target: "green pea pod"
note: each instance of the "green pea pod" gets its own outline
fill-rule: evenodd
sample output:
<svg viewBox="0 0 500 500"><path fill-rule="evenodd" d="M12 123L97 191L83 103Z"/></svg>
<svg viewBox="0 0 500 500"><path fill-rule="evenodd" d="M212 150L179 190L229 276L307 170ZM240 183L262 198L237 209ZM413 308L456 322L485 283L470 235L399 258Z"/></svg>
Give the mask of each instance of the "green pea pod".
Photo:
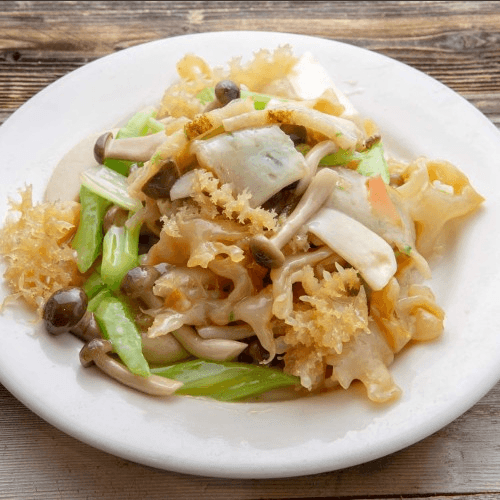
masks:
<svg viewBox="0 0 500 500"><path fill-rule="evenodd" d="M96 194L84 186L81 186L80 193L80 202L81 206L79 227L72 241L72 246L77 252L77 265L80 272L84 273L91 267L101 252L102 247L103 235L102 226L105 213L110 205L109 201Z"/></svg>
<svg viewBox="0 0 500 500"><path fill-rule="evenodd" d="M147 362L142 353L142 347L141 336L136 326L131 312L127 304L118 298L110 295L102 299L94 313L97 321L102 331L104 338L110 340L116 353L131 372L144 377L148 377L151 373Z"/></svg>
<svg viewBox="0 0 500 500"><path fill-rule="evenodd" d="M118 290L125 274L138 264L138 254L139 238L142 222L138 222L130 227L126 224L123 227L113 226L109 229L104 237L103 246L103 253L101 271L102 281L113 291Z"/></svg>
<svg viewBox="0 0 500 500"><path fill-rule="evenodd" d="M150 371L154 374L177 380L185 384L175 393L197 396L207 396L222 401L235 401L258 395L273 389L300 384L299 378L284 373L276 369L267 367L234 362L216 362L197 359L192 361L178 363L167 367L155 368Z"/></svg>

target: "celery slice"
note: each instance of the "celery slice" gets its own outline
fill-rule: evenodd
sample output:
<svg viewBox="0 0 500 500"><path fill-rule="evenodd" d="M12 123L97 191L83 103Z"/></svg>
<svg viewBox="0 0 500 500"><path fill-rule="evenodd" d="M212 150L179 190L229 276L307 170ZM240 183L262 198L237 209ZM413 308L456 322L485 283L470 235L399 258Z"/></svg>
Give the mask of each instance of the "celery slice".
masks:
<svg viewBox="0 0 500 500"><path fill-rule="evenodd" d="M130 228L126 223L124 227L112 226L105 235L103 241L103 252L101 270L101 276L104 283L113 291L118 290L124 277L128 271L138 264L138 252L139 238L142 222L138 222Z"/></svg>
<svg viewBox="0 0 500 500"><path fill-rule="evenodd" d="M368 177L375 177L380 175L385 183L389 185L390 179L390 175L387 163L384 156L383 145L379 142L374 145L370 148L361 152L346 150L341 148L336 152L326 156L318 163L322 166L345 166L351 163L356 164L356 168L359 173Z"/></svg>
<svg viewBox="0 0 500 500"><path fill-rule="evenodd" d="M130 196L128 192L128 188L127 177L103 165L99 165L88 169L82 173L80 178L82 185L98 195L130 211L135 212L142 208L141 201Z"/></svg>
<svg viewBox="0 0 500 500"><path fill-rule="evenodd" d="M222 401L235 401L258 395L273 389L300 384L299 378L282 372L278 369L235 362L215 362L198 359L191 361L178 363L167 367L155 368L150 371L154 374L181 381L185 384L175 392L179 394L202 396L207 396Z"/></svg>
<svg viewBox="0 0 500 500"><path fill-rule="evenodd" d="M110 204L110 201L98 195L84 186L80 187L80 202L81 206L80 219L77 231L72 241L71 245L77 252L77 265L80 272L84 273L89 270L101 252L102 248L102 226L104 216Z"/></svg>
<svg viewBox="0 0 500 500"><path fill-rule="evenodd" d="M145 377L150 375L149 365L143 355L141 336L135 324L131 311L126 303L110 294L101 301L94 313L105 338L111 341L114 350L132 373Z"/></svg>

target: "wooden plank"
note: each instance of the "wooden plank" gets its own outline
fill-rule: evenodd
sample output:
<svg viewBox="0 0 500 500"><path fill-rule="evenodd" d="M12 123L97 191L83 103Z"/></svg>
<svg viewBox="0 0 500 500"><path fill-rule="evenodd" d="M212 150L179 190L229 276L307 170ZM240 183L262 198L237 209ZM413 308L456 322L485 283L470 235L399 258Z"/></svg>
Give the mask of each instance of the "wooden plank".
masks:
<svg viewBox="0 0 500 500"><path fill-rule="evenodd" d="M283 499L283 488L286 484L286 498L326 497L365 498L415 496L472 494L482 496L500 494L500 383L467 413L440 431L413 446L384 458L362 465L335 472L287 479L251 480L231 480L191 476L157 470L120 459L90 447L64 434L43 421L23 406L4 389L0 387L0 498L25 498L29 493L35 498L55 499L60 498L147 498L151 500L165 498L197 498L211 500L233 500L257 498Z"/></svg>
<svg viewBox="0 0 500 500"><path fill-rule="evenodd" d="M424 71L459 92L485 93L498 90L500 78L500 4L496 2L457 2L451 10L441 2L427 2L434 5L422 9L421 2L364 2L361 6L355 2L298 2L279 2L273 9L269 9L269 2L142 2L100 2L96 8L93 2L44 2L32 4L1 2L0 9L0 108L12 110L53 81L94 59L127 47L159 38L203 31L238 30L265 30L301 33L335 39L374 50Z"/></svg>

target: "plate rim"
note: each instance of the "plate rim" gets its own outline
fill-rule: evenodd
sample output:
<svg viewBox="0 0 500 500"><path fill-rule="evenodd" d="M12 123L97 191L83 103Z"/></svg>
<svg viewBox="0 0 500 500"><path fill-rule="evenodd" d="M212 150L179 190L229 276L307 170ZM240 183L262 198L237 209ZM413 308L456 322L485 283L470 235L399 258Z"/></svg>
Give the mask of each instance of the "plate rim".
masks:
<svg viewBox="0 0 500 500"><path fill-rule="evenodd" d="M111 446L105 445L97 439L90 439L86 436L81 435L80 431L53 416L41 400L31 399L24 393L20 393L15 384L17 380L9 378L0 367L0 379L7 389L26 406L44 419L64 432L94 447L138 463L185 473L219 477L248 478L265 478L288 477L330 471L359 464L395 452L419 441L446 425L459 416L481 399L497 382L500 377L500 367L497 374L488 377L474 399L470 399L455 407L453 412L436 413L437 418L432 424L420 429L418 433L404 439L401 434L399 442L390 441L364 457L353 456L342 465L338 458L327 460L322 455L319 464L317 459L299 461L281 468L279 464L272 465L267 459L245 470L241 462L231 468L231 464L226 463L227 471L223 470L221 461L216 471L210 464L189 462L185 457L176 464L172 462L164 466L157 456L148 456L135 450L130 452L115 443ZM307 40L312 44L320 40L324 43L350 48L347 50L362 51L392 65L401 66L419 74L434 85L438 84L445 93L453 92L455 98L459 97L464 105L469 106L469 112L476 113L477 118L491 125L490 132L500 138L500 133L491 121L462 96L447 87L442 83L426 74L401 62L379 53L357 46L321 37L288 33L278 33L259 31L228 31L190 34L156 40L128 48L116 53L107 55L93 61L69 73L43 89L21 106L6 120L0 129L0 141L4 130L15 127L39 102L56 90L67 85L87 72L89 65L96 69L107 64L112 58L133 57L135 53L141 53L149 47L159 47L177 40L229 37L235 34L239 36L260 38L264 35L269 38L297 40ZM266 470L261 469L264 462L270 468ZM270 454L274 460L276 454Z"/></svg>

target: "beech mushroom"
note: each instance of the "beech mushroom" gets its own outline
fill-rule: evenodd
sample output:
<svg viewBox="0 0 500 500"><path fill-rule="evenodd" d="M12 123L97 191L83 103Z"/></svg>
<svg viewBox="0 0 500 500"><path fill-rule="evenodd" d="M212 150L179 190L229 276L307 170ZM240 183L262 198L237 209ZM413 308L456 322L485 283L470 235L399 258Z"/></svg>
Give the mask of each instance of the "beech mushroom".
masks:
<svg viewBox="0 0 500 500"><path fill-rule="evenodd" d="M80 352L80 361L83 367L88 367L94 364L105 373L112 378L123 384L140 391L151 395L160 396L170 395L182 386L182 382L177 381L155 375L144 377L131 373L125 366L106 354L112 351L112 344L108 340L100 339L93 339L83 346Z"/></svg>
<svg viewBox="0 0 500 500"><path fill-rule="evenodd" d="M224 339L203 339L198 335L194 329L188 326L183 326L172 333L175 337L186 350L197 357L217 361L224 361L236 358L248 345L239 341Z"/></svg>
<svg viewBox="0 0 500 500"><path fill-rule="evenodd" d="M142 192L147 196L155 200L169 198L172 187L179 178L177 166L175 162L170 158L162 167L162 168L147 181L142 188Z"/></svg>
<svg viewBox="0 0 500 500"><path fill-rule="evenodd" d="M307 174L300 180L295 191L296 195L302 195L316 173L320 160L324 157L338 150L338 146L332 141L323 141L317 144L306 154L305 159L308 170Z"/></svg>
<svg viewBox="0 0 500 500"><path fill-rule="evenodd" d="M252 328L247 324L239 324L235 325L223 325L221 326L217 325L201 326L196 328L198 335L204 339L217 339L242 340L254 336L255 334Z"/></svg>
<svg viewBox="0 0 500 500"><path fill-rule="evenodd" d="M270 238L267 238L263 235L257 235L250 240L250 249L256 262L264 267L273 268L281 267L284 262L285 258L281 250L301 228L321 207L335 188L342 186L342 180L332 169L322 169L315 175L297 206L292 213L286 220L279 232Z"/></svg>
<svg viewBox="0 0 500 500"><path fill-rule="evenodd" d="M161 275L160 271L153 266L142 265L144 266L138 266L128 271L122 281L120 288L121 292L131 298L141 300L145 305L151 309L160 309L163 305L163 299L153 294L153 286L155 282Z"/></svg>
<svg viewBox="0 0 500 500"><path fill-rule="evenodd" d="M103 230L105 234L113 225L122 227L125 223L129 217L129 211L117 205L112 205L106 212L103 219Z"/></svg>
<svg viewBox="0 0 500 500"><path fill-rule="evenodd" d="M43 314L43 319L47 332L53 335L58 335L69 332L73 334L84 341L88 341L102 336L100 328L92 312L87 311L88 299L83 289L76 287L66 287L55 292L47 301L44 307Z"/></svg>
<svg viewBox="0 0 500 500"><path fill-rule="evenodd" d="M240 98L240 90L236 83L230 80L222 80L217 83L215 87L215 95L219 103L224 106L233 100Z"/></svg>
<svg viewBox="0 0 500 500"><path fill-rule="evenodd" d="M189 357L190 353L185 349L182 346L171 333L152 338L148 336L147 332L143 332L141 335L142 343L142 351L145 358L150 364L159 365L167 365Z"/></svg>
<svg viewBox="0 0 500 500"><path fill-rule="evenodd" d="M97 139L94 148L94 157L99 164L103 164L105 159L109 158L133 161L148 161L153 155L158 147L167 139L165 133L161 132L141 137L126 138L115 140L111 132L106 132Z"/></svg>

